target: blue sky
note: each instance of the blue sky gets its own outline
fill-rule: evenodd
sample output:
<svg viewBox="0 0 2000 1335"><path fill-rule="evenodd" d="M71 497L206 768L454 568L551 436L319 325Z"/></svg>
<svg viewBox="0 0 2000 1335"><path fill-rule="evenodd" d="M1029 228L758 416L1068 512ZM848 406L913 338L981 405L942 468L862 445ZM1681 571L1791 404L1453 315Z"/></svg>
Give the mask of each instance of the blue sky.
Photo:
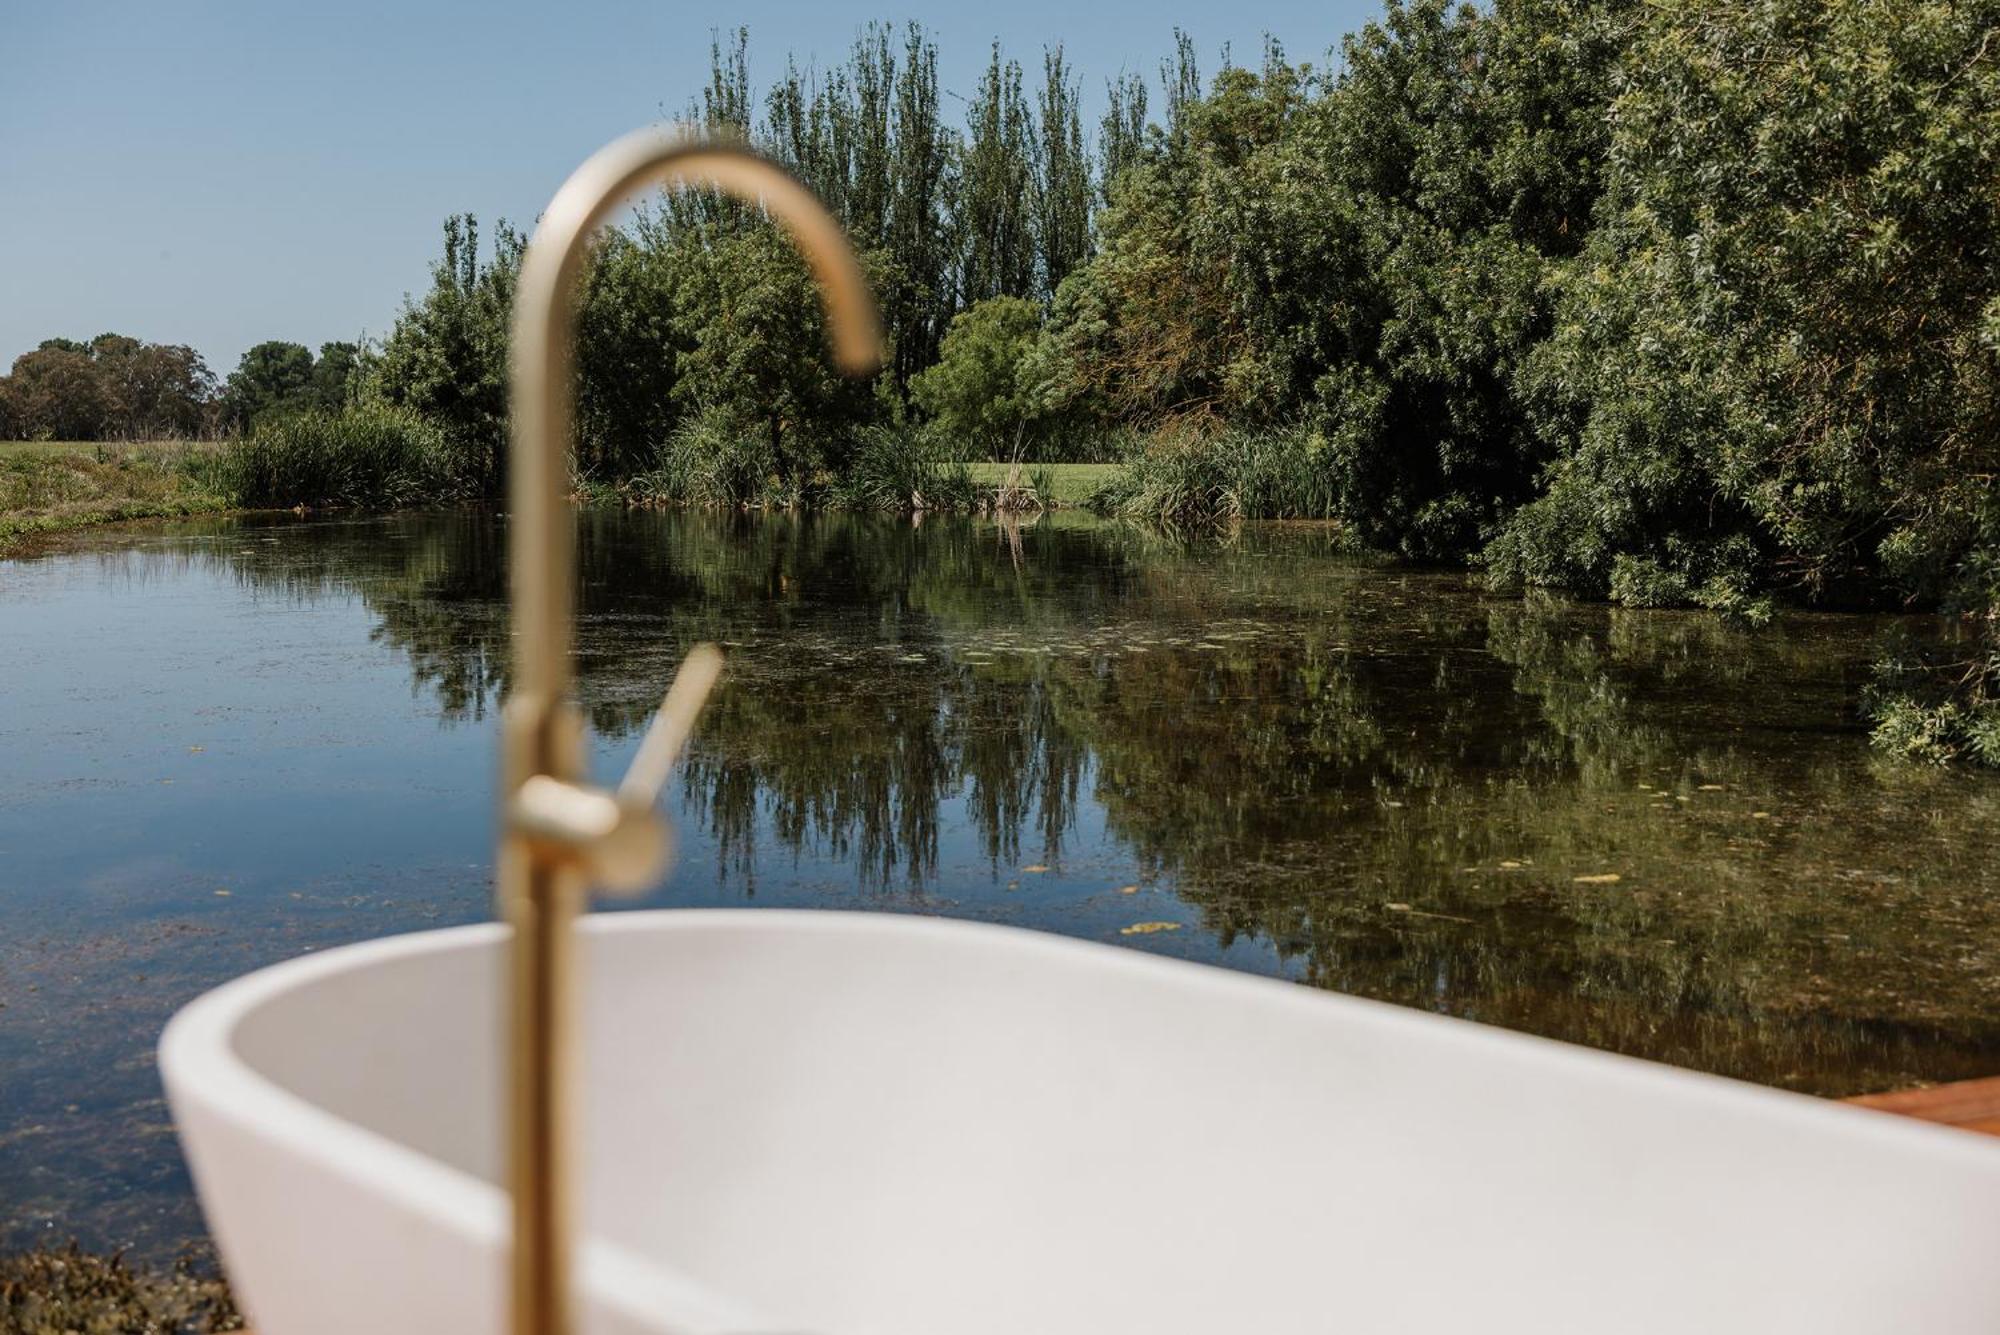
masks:
<svg viewBox="0 0 2000 1335"><path fill-rule="evenodd" d="M0 367L53 334L84 338L109 330L196 346L222 375L253 342L279 337L307 343L385 333L405 293L423 287L445 215L460 210L527 223L576 161L619 133L677 111L705 80L711 30L748 25L752 80L760 86L781 70L786 52L824 64L840 58L866 20L916 18L936 35L945 90L969 94L992 39L1033 68L1045 43L1061 41L1081 73L1091 108L1121 67L1154 75L1177 23L1195 38L1207 76L1226 41L1248 62L1269 30L1296 60L1319 62L1341 36L1380 12L1380 0L1285 0L1181 9L1135 0L1089 5L1041 0L899 11L835 0L806 5L753 0L728 5L631 2L439 4L358 2L330 4L0 0L6 72L0 80Z"/></svg>

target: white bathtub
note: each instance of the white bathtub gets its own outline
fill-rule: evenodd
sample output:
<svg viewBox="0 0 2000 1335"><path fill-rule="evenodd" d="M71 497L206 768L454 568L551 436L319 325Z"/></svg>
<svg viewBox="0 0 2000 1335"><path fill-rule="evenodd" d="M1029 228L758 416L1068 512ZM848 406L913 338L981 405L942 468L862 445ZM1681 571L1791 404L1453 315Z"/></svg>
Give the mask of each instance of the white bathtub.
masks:
<svg viewBox="0 0 2000 1335"><path fill-rule="evenodd" d="M2000 1329L2000 1141L1138 952L1003 928L882 915L729 911L603 914L587 920L583 1321L588 1332L813 1331L855 1335L1014 1335L1335 1332L1989 1333ZM437 1335L502 1329L504 1203L497 1180L499 928L479 927L380 940L267 968L196 1000L163 1036L161 1068L223 1259L260 1335Z"/></svg>

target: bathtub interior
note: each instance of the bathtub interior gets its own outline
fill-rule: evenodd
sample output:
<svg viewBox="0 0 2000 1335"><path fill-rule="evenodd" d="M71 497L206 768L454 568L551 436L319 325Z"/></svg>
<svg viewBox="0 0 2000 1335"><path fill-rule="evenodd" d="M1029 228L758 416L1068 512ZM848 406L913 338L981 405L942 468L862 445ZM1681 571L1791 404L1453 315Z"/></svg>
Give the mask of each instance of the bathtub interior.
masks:
<svg viewBox="0 0 2000 1335"><path fill-rule="evenodd" d="M586 1231L767 1315L774 1329L874 1332L1321 1330L1438 1329L1478 1321L1488 1330L1591 1329L1616 1310L1630 1329L1733 1328L1860 1330L1927 1311L1947 1330L1974 1304L2000 1301L1979 1250L1999 1245L2000 1163L1870 1117L1399 1011L1062 942L899 919L740 913L608 916L588 930L582 1118ZM496 940L389 960L273 996L240 1023L234 1045L249 1066L324 1110L489 1182L500 1164Z"/></svg>
<svg viewBox="0 0 2000 1335"><path fill-rule="evenodd" d="M499 1184L504 1160L499 988L502 960L496 936L477 946L398 954L355 969L326 973L268 995L238 1019L229 1037L234 1054L254 1072L324 1113L367 1130L485 1183Z"/></svg>

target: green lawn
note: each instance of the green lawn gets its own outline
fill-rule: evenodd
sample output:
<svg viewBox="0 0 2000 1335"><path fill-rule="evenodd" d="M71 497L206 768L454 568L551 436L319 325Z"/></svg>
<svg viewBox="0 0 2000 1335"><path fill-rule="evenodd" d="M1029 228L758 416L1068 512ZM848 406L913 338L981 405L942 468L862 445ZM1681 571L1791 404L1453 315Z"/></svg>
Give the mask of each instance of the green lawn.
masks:
<svg viewBox="0 0 2000 1335"><path fill-rule="evenodd" d="M1053 501L1062 506L1079 506L1106 480L1116 472L1118 466L1110 463L1021 464L1022 475L1047 474L1052 481ZM983 486L996 486L1006 480L1012 465L992 462L975 462L968 465L974 481Z"/></svg>

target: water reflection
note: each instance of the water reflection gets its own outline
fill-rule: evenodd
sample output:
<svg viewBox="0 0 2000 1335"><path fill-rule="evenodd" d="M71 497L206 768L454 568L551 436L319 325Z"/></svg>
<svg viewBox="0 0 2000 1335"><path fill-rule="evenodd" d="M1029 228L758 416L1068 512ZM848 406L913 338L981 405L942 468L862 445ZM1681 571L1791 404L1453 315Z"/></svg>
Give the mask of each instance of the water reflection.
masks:
<svg viewBox="0 0 2000 1335"><path fill-rule="evenodd" d="M1991 1072L2000 1056L2000 781L1878 766L1849 710L1881 619L1794 616L1754 633L1706 617L1488 598L1462 576L1383 569L1341 558L1323 529L1250 528L1228 545L1184 544L1074 521L1012 529L971 522L597 512L580 521L580 688L606 770L615 769L686 646L706 638L728 644L732 668L695 741L678 799L690 860L651 903L839 904L954 912L1114 940L1756 1080L1830 1094ZM133 584L241 604L257 619L287 608L343 607L416 690L415 702L359 687L343 735L457 756L433 781L474 795L417 806L461 860L388 912L341 912L339 894L264 900L236 921L236 950L174 977L171 999L219 974L316 943L484 914L485 868L462 857L488 837L489 717L507 685L503 522L473 514L356 523L192 524L14 570L84 618L106 590ZM444 857L415 835L369 874L392 885ZM57 720L11 729L31 745L61 746ZM166 678L160 708L187 708L196 687ZM1135 921L1176 921L1180 931L1123 937ZM330 623L300 645L355 633ZM264 851L260 868L307 855Z"/></svg>
<svg viewBox="0 0 2000 1335"><path fill-rule="evenodd" d="M1873 762L1848 711L1876 626L1856 618L1794 617L1767 631L1738 630L1713 617L1490 599L1461 577L1384 570L1342 559L1321 528L1253 528L1228 545L1181 545L1125 529L1059 522L1022 530L963 522L596 512L581 520L580 671L592 726L615 739L643 724L673 663L697 639L725 640L733 665L685 770L683 813L713 836L715 877L754 895L761 860L807 851L847 866L862 886L923 892L937 880L941 828L958 819L996 874L1076 853L1077 804L1091 802L1142 882L1169 888L1216 941L1258 937L1308 982L1760 1080L1834 1092L1986 1069L1999 1050L1995 831L2000 789L1991 779L1892 769ZM196 548L262 595L357 590L447 720L482 719L505 686L504 527L473 515L369 527L303 526L279 543Z"/></svg>

